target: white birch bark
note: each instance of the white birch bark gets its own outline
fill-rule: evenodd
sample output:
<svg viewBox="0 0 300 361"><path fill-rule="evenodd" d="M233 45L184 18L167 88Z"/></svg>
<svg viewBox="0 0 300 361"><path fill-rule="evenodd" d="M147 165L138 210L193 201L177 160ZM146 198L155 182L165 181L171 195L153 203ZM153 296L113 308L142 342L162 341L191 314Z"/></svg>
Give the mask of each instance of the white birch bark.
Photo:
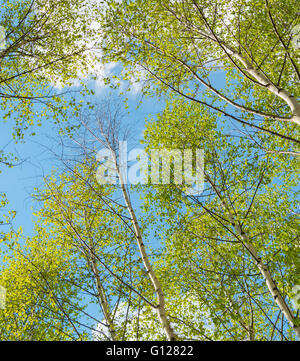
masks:
<svg viewBox="0 0 300 361"><path fill-rule="evenodd" d="M208 33L204 32L203 31L203 35L212 40L216 42L223 50L229 59L232 60L231 57L233 57L239 61L243 66L245 71L251 76L263 87L267 89L276 96L284 100L289 107L292 113L292 117L288 120L297 124L300 125L300 104L296 97L291 94L285 89L283 89L277 86L259 69L253 67L251 63L224 41L220 39L217 35L213 30L207 20L202 9L197 5L196 6L202 17L206 25ZM224 97L221 98L224 99Z"/></svg>
<svg viewBox="0 0 300 361"><path fill-rule="evenodd" d="M118 341L111 312L102 283L99 275L99 271L96 264L95 259L93 252L90 252L90 259L93 272L95 277L97 289L97 294L107 325L109 332L110 335L113 341Z"/></svg>
<svg viewBox="0 0 300 361"><path fill-rule="evenodd" d="M295 325L295 318L293 314L274 281L267 265L262 262L261 257L257 253L254 247L250 242L249 237L242 229L238 221L235 220L226 201L222 196L218 190L215 184L206 172L206 177L219 199L223 208L228 215L229 220L231 224L234 228L236 233L241 237L243 246L245 247L248 252L258 268L265 282L268 289L274 300L289 323L294 330L300 341L300 327Z"/></svg>
<svg viewBox="0 0 300 361"><path fill-rule="evenodd" d="M174 341L178 338L171 325L166 312L165 305L165 299L162 287L153 269L148 257L143 240L141 231L135 212L132 207L130 199L126 188L124 184L122 175L118 166L117 162L115 162L117 171L120 181L121 188L125 203L128 211L130 215L134 230L135 236L139 249L142 260L145 268L149 276L154 289L157 296L157 303L158 301L157 310L158 316L163 328L166 335L169 341Z"/></svg>
<svg viewBox="0 0 300 361"><path fill-rule="evenodd" d="M250 62L243 58L239 53L231 51L233 56L242 63L244 67L248 74L254 77L260 84L271 92L278 97L285 101L290 108L293 115L290 121L294 122L300 126L300 104L297 99L286 90L276 86L266 77L262 71L253 67Z"/></svg>
<svg viewBox="0 0 300 361"><path fill-rule="evenodd" d="M255 263L264 279L267 287L274 300L289 323L294 330L300 341L300 327L295 325L295 318L293 314L274 281L267 265L262 262L261 257L257 253L254 247L250 242L248 235L242 230L239 223L234 219L226 202L221 196L209 178L210 182L217 193L220 200L224 209L227 211L229 219L232 225L237 233L241 238L243 242L243 246L245 247Z"/></svg>
<svg viewBox="0 0 300 361"><path fill-rule="evenodd" d="M279 307L281 311L292 327L300 341L300 327L295 325L295 318L293 314L282 295L273 279L271 274L267 265L262 262L261 258L257 253L253 245L249 241L249 237L241 229L240 224L235 224L235 228L238 233L242 239L245 243L244 244L248 251L251 255L257 266L264 279L267 286L274 300Z"/></svg>

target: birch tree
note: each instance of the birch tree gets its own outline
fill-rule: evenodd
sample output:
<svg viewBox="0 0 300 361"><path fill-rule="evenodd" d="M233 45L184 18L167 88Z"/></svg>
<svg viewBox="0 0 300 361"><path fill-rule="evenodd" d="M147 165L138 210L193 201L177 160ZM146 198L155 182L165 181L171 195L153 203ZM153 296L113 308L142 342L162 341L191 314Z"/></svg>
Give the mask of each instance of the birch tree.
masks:
<svg viewBox="0 0 300 361"><path fill-rule="evenodd" d="M66 335L53 333L48 337L83 339L92 334L98 339L122 340L135 339L172 340L192 339L200 340L292 340L299 335L299 317L291 302L292 290L299 280L299 241L297 217L297 180L287 169L297 168L296 158L287 159L286 154L268 153L247 138L229 134L218 118L202 106L175 97L169 99L163 112L149 122L145 134L146 149L151 153L151 149L204 149L205 155L203 172L206 184L202 195L190 195L187 184L177 185L174 181L174 170L171 164L171 183L160 185L139 185L133 188L126 184L118 144L126 132L121 123L120 109L107 104L82 113L80 129L70 139L72 146L70 155L65 148L62 153L64 170L45 179L44 186L35 192L42 208L37 212L36 237L41 243L38 254L45 248L41 263L35 269L33 286L27 288L33 291L42 283L50 302L61 317ZM99 149L104 147L110 159L110 173L119 184L100 182L98 166L104 160L96 156ZM32 318L31 327L37 331L33 335L26 331L24 337L44 338L43 327L51 329L49 320L58 318L54 313L42 314L46 321L37 327L37 317ZM63 277L58 276L59 263L52 272L52 250L57 250L60 259L66 259ZM32 278L32 268L37 258L34 252L22 258L28 265L30 271L19 276ZM137 192L145 191L143 211L133 203ZM23 248L12 246L13 251L25 255ZM96 308L96 313L88 309L90 301ZM14 325L13 316L9 314L11 325Z"/></svg>
<svg viewBox="0 0 300 361"><path fill-rule="evenodd" d="M132 236L126 226L122 221L122 216L117 215L122 211L109 199L111 191L108 187L98 186L95 176L96 168L95 159L87 161L65 172L61 176L45 179L45 188L36 194L37 199L42 202L42 207L37 215L40 227L50 227L56 242L62 246L66 245L78 260L72 283L76 285L87 295L87 299L83 301L86 306L90 302L96 309L93 314L86 312L81 315L85 321L81 323L90 331L96 331L95 325L99 322L105 330L102 335L106 339L116 341L122 339L123 330L115 322L115 314L124 298L130 302L132 295L139 295L139 291L133 286L136 269L139 269L139 263L135 256L135 249L132 245ZM82 284L79 280L84 280Z"/></svg>
<svg viewBox="0 0 300 361"><path fill-rule="evenodd" d="M123 78L129 80L133 78L144 82L144 92L149 94L175 92L184 98L206 106L218 114L256 133L269 134L268 142L276 143L280 151L297 152L297 130L299 123L299 52L296 29L299 24L299 5L297 0L289 1L284 0L210 1L203 0L180 1L114 1L106 1L108 9L103 16L103 31L105 35L102 44L104 55L104 61L120 61L124 66Z"/></svg>
<svg viewBox="0 0 300 361"><path fill-rule="evenodd" d="M298 232L296 179L288 170L292 162L286 160L284 155L277 155L276 159L265 154L258 148L251 146L242 138L238 139L222 132L217 126L218 120L202 107L177 99L168 103L166 108L156 119L148 123L145 137L148 148L188 148L205 150L205 161L204 176L206 185L203 194L195 196L188 195L186 185L156 186L152 185L147 197L146 210L151 213L151 208L170 225L166 227L164 260L168 260L163 273L163 278L168 285L173 278L172 287L178 287L197 294L208 306L218 333L217 337L228 339L289 339L299 335L299 320L297 311L292 304L292 289L299 281L299 236ZM164 134L159 133L159 129L164 129Z"/></svg>
<svg viewBox="0 0 300 361"><path fill-rule="evenodd" d="M97 41L97 36L91 25L97 14L98 7L91 1L88 8L85 0L74 2L63 0L56 1L48 0L27 0L13 1L1 1L1 13L0 30L1 34L0 59L1 66L0 75L0 93L2 116L4 120L13 118L15 122L15 138L23 137L24 131L34 123L41 124L42 117L46 116L55 121L61 121L66 114L66 110L71 105L76 108L74 104L74 96L65 96L68 89L61 90L73 84L72 80L76 79L82 75L87 74L89 66L93 58L91 51Z"/></svg>
<svg viewBox="0 0 300 361"><path fill-rule="evenodd" d="M76 145L82 155L72 156L73 161L62 159L66 169L59 178L51 178L45 179L45 189L37 193L37 199L43 202L43 206L38 215L38 221L39 227L46 228L50 227L51 231L57 238L58 245L67 242L70 252L74 252L83 264L83 275L79 276L85 280L84 291L89 292L92 302L98 306L99 312L97 317L99 323L103 317L102 327L107 330L103 334L107 334L109 339L116 340L124 339L127 334L127 317L121 326L115 320L119 307L126 303L129 314L138 307L144 307L145 304L156 313L164 338L175 341L176 335L172 328L165 302L165 296L160 281L152 264L153 252L152 248L146 245L146 230L149 226L139 220L132 202L130 192L122 179L122 174L118 149L118 143L120 127L120 117L117 109L115 114L111 106L105 106L96 110L82 113L82 125L77 134L72 135L71 142ZM112 161L111 167L115 173L115 177L120 179L120 185L108 184L97 184L97 177L96 146L106 148L110 153Z"/></svg>
<svg viewBox="0 0 300 361"><path fill-rule="evenodd" d="M0 241L1 250L0 255L1 268L0 279L0 284L6 292L4 307L0 309L0 340L5 341L55 341L88 340L88 333L84 330L80 332L80 319L84 306L80 300L80 288L76 288L69 282L76 268L76 261L70 252L70 248L61 246L47 235L47 231L40 228L34 238L26 238L20 230L8 232Z"/></svg>
<svg viewBox="0 0 300 361"><path fill-rule="evenodd" d="M84 119L84 125L95 140L104 147L109 150L111 157L111 168L116 173L116 177L119 181L121 193L123 198L124 206L128 213L132 231L139 250L139 256L143 264L152 286L152 290L156 296L156 301L153 307L156 311L165 334L169 341L173 341L177 338L176 333L173 329L166 308L164 291L153 267L146 247L141 224L132 203L129 190L125 181L122 168L122 163L119 152L119 142L121 138L122 130L120 122L121 119L118 116L118 108L115 112L110 106L105 106L97 113L93 113L96 123L99 128L96 132L88 126L88 124Z"/></svg>

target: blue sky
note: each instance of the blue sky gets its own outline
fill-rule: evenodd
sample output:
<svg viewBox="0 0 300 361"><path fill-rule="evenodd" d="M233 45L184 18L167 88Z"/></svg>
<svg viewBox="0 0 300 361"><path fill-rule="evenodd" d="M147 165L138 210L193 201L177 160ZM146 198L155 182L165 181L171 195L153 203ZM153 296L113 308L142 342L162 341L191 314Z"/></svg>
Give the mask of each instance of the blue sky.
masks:
<svg viewBox="0 0 300 361"><path fill-rule="evenodd" d="M39 205L33 201L31 196L34 187L38 187L43 185L43 177L49 174L51 170L61 166L60 162L50 150L55 150L58 136L58 126L53 125L49 120L43 122L42 127L34 127L30 129L30 133L35 132L36 136L25 136L24 141L16 143L12 138L13 124L8 122L2 125L0 136L0 149L3 149L5 153L12 153L20 159L20 164L12 168L1 165L0 184L0 191L6 194L9 204L3 211L12 210L16 211L16 217L13 223L14 230L22 226L24 237L33 236L35 218L32 213ZM128 104L130 113L124 121L130 126L131 137L133 137L137 147L143 147L138 145L139 141L142 137L146 117L153 116L163 108L163 102L154 99L148 100L144 99L142 104L137 110L137 106L140 98L139 94L131 93ZM107 93L106 89L98 89L95 94L92 101L103 100ZM96 318L99 318L99 310L97 305L88 305L87 312ZM138 195L131 195L134 203L140 203ZM2 225L2 233L6 230ZM93 322L91 319L91 327ZM117 96L117 93L112 95Z"/></svg>
<svg viewBox="0 0 300 361"><path fill-rule="evenodd" d="M32 209L36 206L30 196L34 187L42 185L42 176L50 173L51 169L56 168L59 164L50 150L57 144L55 140L58 136L58 127L54 125L48 120L42 123L42 127L35 127L36 136L25 136L24 141L16 144L12 138L13 123L7 122L1 125L0 142L0 147L7 153L12 153L20 158L20 164L12 168L1 165L0 186L0 191L6 194L9 201L8 209L15 210L17 213L14 223L14 228L22 227L26 236L32 235L33 225ZM139 95L132 93L129 98L129 114L125 120L130 126L131 136L135 137L136 143L142 136L142 131L144 128L145 118L162 110L163 103L157 100L150 100L144 99L140 108L136 109L139 99ZM98 90L93 98L94 101L103 100L106 91L103 89L100 91Z"/></svg>
<svg viewBox="0 0 300 361"><path fill-rule="evenodd" d="M32 126L23 141L16 144L12 137L13 127L13 120L6 122L2 122L0 137L0 149L3 149L5 153L11 153L18 156L21 162L17 167L9 168L0 164L0 192L5 193L9 202L9 206L7 209L15 210L17 214L13 225L16 229L22 226L25 236L31 236L33 232L34 220L32 215L32 211L36 206L30 197L34 187L42 186L42 177L50 173L51 169L59 167L59 163L49 149L55 148L58 137L58 126L56 126L49 120L43 120L42 127ZM130 137L133 137L137 147L140 139L142 139L142 132L144 128L146 118L151 118L157 113L163 110L164 106L163 99L143 97L140 107L136 109L141 99L140 84L136 84L132 87L132 91L125 95L128 97L129 113L125 120L125 125L130 127ZM99 74L99 79L95 82L88 82L89 87L95 91L95 95L88 100L92 101L102 101L111 94L113 98L118 96L118 91L111 89L103 83L101 76L106 76L114 74L119 75L122 68L114 64L108 64L104 71L99 64L99 69L91 70ZM224 73L219 71L212 75L212 80L220 87L225 85ZM121 86L120 91L124 91L126 85L124 82ZM57 92L61 91L59 84L57 84ZM33 132L37 134L34 136L28 136ZM79 84L75 79L74 84ZM75 85L74 89L79 90ZM83 97L83 101L87 100Z"/></svg>

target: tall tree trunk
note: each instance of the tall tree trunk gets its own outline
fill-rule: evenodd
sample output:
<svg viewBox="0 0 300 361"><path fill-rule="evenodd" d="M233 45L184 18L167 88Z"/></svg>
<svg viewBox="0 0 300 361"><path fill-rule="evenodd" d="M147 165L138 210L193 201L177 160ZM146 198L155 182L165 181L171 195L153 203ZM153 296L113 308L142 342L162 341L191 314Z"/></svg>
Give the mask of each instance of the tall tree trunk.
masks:
<svg viewBox="0 0 300 361"><path fill-rule="evenodd" d="M221 202L222 206L227 213L229 220L234 228L236 233L242 238L243 244L258 268L265 282L268 289L274 300L289 323L294 330L300 341L300 327L296 325L295 320L296 318L293 314L278 288L277 287L275 281L274 281L267 265L263 263L257 252L254 247L250 242L249 237L244 231L241 227L239 222L234 218L226 201L222 196L218 190L216 186L210 177L206 174L207 179L216 193Z"/></svg>
<svg viewBox="0 0 300 361"><path fill-rule="evenodd" d="M238 225L236 228L239 234L245 243L245 246L255 262L259 270L263 277L268 288L270 293L284 315L287 320L294 330L300 341L300 327L295 324L295 318L293 314L282 295L273 279L271 274L267 265L263 263L252 244L249 243L249 237L242 231L240 226Z"/></svg>
<svg viewBox="0 0 300 361"><path fill-rule="evenodd" d="M169 341L173 341L177 339L177 336L174 331L167 316L165 308L165 299L163 291L160 283L152 267L147 254L143 241L142 235L138 221L134 211L132 207L130 199L123 181L122 175L117 164L116 165L117 172L120 180L121 188L124 199L128 212L129 212L134 229L135 236L139 249L142 260L146 270L150 278L152 284L157 296L158 305L157 306L157 311L159 319L163 327L165 333Z"/></svg>
<svg viewBox="0 0 300 361"><path fill-rule="evenodd" d="M99 271L96 264L95 259L93 252L90 252L90 258L93 272L95 277L97 289L97 293L98 299L100 303L108 328L111 338L114 341L118 341L117 337L112 316L110 309L109 303L108 303L104 289L99 275Z"/></svg>

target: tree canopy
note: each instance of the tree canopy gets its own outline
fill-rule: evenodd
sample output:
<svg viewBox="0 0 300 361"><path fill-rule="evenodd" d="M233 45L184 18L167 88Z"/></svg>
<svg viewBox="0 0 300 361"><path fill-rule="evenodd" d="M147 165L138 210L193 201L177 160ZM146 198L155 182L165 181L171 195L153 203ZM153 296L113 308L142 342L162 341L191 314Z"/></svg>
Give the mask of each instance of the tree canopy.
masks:
<svg viewBox="0 0 300 361"><path fill-rule="evenodd" d="M299 225L299 163L300 87L299 4L297 0L184 0L114 0L92 1L12 0L2 5L0 25L6 35L0 38L0 98L3 120L13 120L15 139L19 139L36 124L41 125L44 116L58 123L65 121L67 131L59 135L59 165L31 192L34 200L34 233L27 236L15 223L15 212L7 210L7 200L3 194L0 206L4 212L3 229L0 240L0 286L6 290L5 300L0 300L0 340L157 340L172 341L195 340L296 340L300 338L299 298L300 250ZM140 129L135 125L128 131L129 119L134 119L134 113L125 114L132 93L124 94L124 84L139 82L141 100L161 101L161 111L146 117L142 137L137 145L132 139ZM83 96L94 95L94 88L88 81L98 65L117 64L119 73L108 72L104 83L111 86L111 96L103 100ZM204 183L201 192L192 191L192 182L199 176ZM2 163L13 167L15 160L0 152ZM129 159L125 164L121 146L127 140ZM129 168L139 181L129 184L126 174ZM74 85L81 83L79 90L81 98L76 98Z"/></svg>

